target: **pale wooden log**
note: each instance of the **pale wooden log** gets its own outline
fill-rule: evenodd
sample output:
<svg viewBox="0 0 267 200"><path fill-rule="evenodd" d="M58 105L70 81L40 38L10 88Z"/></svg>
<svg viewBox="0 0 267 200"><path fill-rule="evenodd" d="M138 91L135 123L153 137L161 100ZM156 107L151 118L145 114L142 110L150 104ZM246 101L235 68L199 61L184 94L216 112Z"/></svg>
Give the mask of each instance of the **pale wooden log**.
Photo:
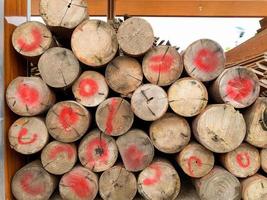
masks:
<svg viewBox="0 0 267 200"><path fill-rule="evenodd" d="M196 191L196 190L191 182L192 181L186 181L182 180L181 183L181 188L180 192L178 196L175 200L201 200Z"/></svg>
<svg viewBox="0 0 267 200"><path fill-rule="evenodd" d="M118 44L115 31L109 24L103 21L99 20L86 20L80 24L74 31L72 35L71 42L71 46L74 53L79 60L85 64L94 67L98 67L108 63L108 62L112 60L116 53L118 48Z"/></svg>
<svg viewBox="0 0 267 200"><path fill-rule="evenodd" d="M260 154L261 167L263 170L263 171L267 173L267 149L261 149Z"/></svg>
<svg viewBox="0 0 267 200"><path fill-rule="evenodd" d="M96 197L98 190L98 178L96 174L88 169L80 166L76 166L69 172L63 175L60 181L59 185L59 189L61 197L65 200L92 200Z"/></svg>
<svg viewBox="0 0 267 200"><path fill-rule="evenodd" d="M239 146L242 142L245 136L246 132L246 125L244 119L242 115L239 111L235 110L231 105L221 104L208 105L205 110L199 115L194 119L192 126L193 132L196 139L204 146L208 149L214 152L219 153L224 153L229 152L233 150Z"/></svg>
<svg viewBox="0 0 267 200"><path fill-rule="evenodd" d="M143 79L143 75L141 66L137 60L133 58L126 56L118 56L110 62L107 66L105 73L106 80L109 86L112 90L121 94L126 95L132 92L138 88L141 84Z"/></svg>
<svg viewBox="0 0 267 200"><path fill-rule="evenodd" d="M48 142L49 136L46 126L43 119L35 117L22 117L17 120L13 123L9 129L8 136L11 149L12 148L16 151L20 153L28 155L29 154L33 154L40 151Z"/></svg>
<svg viewBox="0 0 267 200"><path fill-rule="evenodd" d="M200 198L200 199L205 200L236 200L240 200L241 198L241 186L239 180L234 176L223 168L216 166L205 176L199 179L195 179L194 182L197 191Z"/></svg>
<svg viewBox="0 0 267 200"><path fill-rule="evenodd" d="M97 72L93 71L84 71L78 79L73 85L72 87L72 91L75 97L77 102L87 107L93 107L97 106L107 98L109 91L109 89L105 79L103 75Z"/></svg>
<svg viewBox="0 0 267 200"><path fill-rule="evenodd" d="M241 180L242 190L242 199L245 200L263 200L267 199L267 178L264 176L257 174L253 176L245 179L242 182Z"/></svg>
<svg viewBox="0 0 267 200"><path fill-rule="evenodd" d="M142 66L143 71L144 75L149 82L153 84L156 84L161 86L165 86L169 85L175 81L179 78L183 70L183 67L180 54L178 52L175 48L171 46L162 45L160 46L152 47L145 55L143 59Z"/></svg>
<svg viewBox="0 0 267 200"><path fill-rule="evenodd" d="M17 200L46 200L50 197L57 186L57 181L56 177L50 174L44 170L39 160L36 160L26 165L19 170L17 171L12 180L11 185L12 192L14 196Z"/></svg>
<svg viewBox="0 0 267 200"><path fill-rule="evenodd" d="M93 129L95 130L90 131L82 140L79 145L78 153L81 164L85 167L95 172L99 172L104 171L108 169L114 165L117 159L118 155L118 148L117 148L115 140L111 137L105 134L98 129Z"/></svg>
<svg viewBox="0 0 267 200"><path fill-rule="evenodd" d="M132 109L136 116L143 120L148 121L154 121L158 119L163 116L166 112L168 108L168 101L166 92L160 87L156 85L150 84L145 84L136 89L132 96L131 101L131 105Z"/></svg>
<svg viewBox="0 0 267 200"><path fill-rule="evenodd" d="M57 141L52 141L42 150L41 157L41 161L43 166L49 173L57 175L61 175L71 170L74 166L77 160L77 152L75 144L70 144L64 143Z"/></svg>
<svg viewBox="0 0 267 200"><path fill-rule="evenodd" d="M155 121L150 125L149 132L151 140L154 146L160 151L166 153L176 153L180 151L183 147L189 143L191 135L191 132L190 127L187 121L183 118L175 114L171 113L166 113L163 117Z"/></svg>
<svg viewBox="0 0 267 200"><path fill-rule="evenodd" d="M199 81L193 78L186 77L178 80L174 83L172 84L168 90L168 98L169 104L172 110L176 113L182 116L189 117L191 117L199 114L206 106L208 102L208 93L206 88L204 84L203 84Z"/></svg>
<svg viewBox="0 0 267 200"><path fill-rule="evenodd" d="M182 151L178 154L176 160L179 165L185 173L191 177L198 178L202 177L208 174L212 169L215 161L213 153L198 143L192 142L191 143L184 147Z"/></svg>
<svg viewBox="0 0 267 200"><path fill-rule="evenodd" d="M37 77L23 77L19 76L9 83L8 87L6 91L6 101L10 109L15 113L22 116L32 116L37 115L42 113L48 109L53 105L55 101L55 97L51 90L47 86L41 78Z"/></svg>
<svg viewBox="0 0 267 200"><path fill-rule="evenodd" d="M168 162L163 160L158 160L154 161L138 175L138 192L146 199L160 200L163 199L174 200L177 196L179 194L180 188L181 185L179 176L177 172L173 166Z"/></svg>
<svg viewBox="0 0 267 200"><path fill-rule="evenodd" d="M244 108L250 106L256 99L259 95L260 89L259 79L253 71L249 69L244 67L237 66L226 69L220 75L214 82L211 88L211 92L210 93L214 100L219 103L226 103L231 105L237 108Z"/></svg>
<svg viewBox="0 0 267 200"><path fill-rule="evenodd" d="M45 82L50 86L56 88L64 88L69 86L78 78L80 70L79 62L71 51L65 48L57 47L53 47L55 48L51 48L44 53L40 58L38 63L38 67L41 76L44 81Z"/></svg>
<svg viewBox="0 0 267 200"><path fill-rule="evenodd" d="M259 170L260 166L260 155L258 150L254 147L248 144L244 143L242 143L239 147L232 151L225 154L221 155L221 160L224 167L231 173L235 176L241 178L246 178L246 177L254 175Z"/></svg>
<svg viewBox="0 0 267 200"><path fill-rule="evenodd" d="M225 63L225 56L224 51L220 45L216 42L209 39L201 39L196 41L189 45L183 54L183 61L185 69L190 76L201 81L210 81L214 79L219 76L219 74L223 71Z"/></svg>
<svg viewBox="0 0 267 200"><path fill-rule="evenodd" d="M43 24L39 22L35 21L29 21L24 23L23 23L17 27L14 31L12 35L12 44L16 51L20 54L28 58L33 58L31 59L37 58L53 45L54 47L54 41L52 37L52 35L48 28Z"/></svg>
<svg viewBox="0 0 267 200"><path fill-rule="evenodd" d="M91 123L91 116L90 112L86 110L83 106L78 103L74 101L61 101L63 102L59 102L52 107L48 112L46 118L46 124L49 132L52 137L59 141L64 142L73 142L81 138L86 132L88 128Z"/></svg>
<svg viewBox="0 0 267 200"><path fill-rule="evenodd" d="M150 24L144 19L135 17L131 17L124 21L120 26L117 33L117 38L121 49L127 54L133 56L138 56L142 55L148 51L152 46L154 41L154 35L153 30Z"/></svg>
<svg viewBox="0 0 267 200"><path fill-rule="evenodd" d="M134 115L132 111L129 103L125 99L118 97L113 97L106 100L99 105L96 111L95 117L96 119L96 123L100 130L108 135L114 136L118 136L123 134L127 132L131 127L133 123L134 119Z"/></svg>
<svg viewBox="0 0 267 200"><path fill-rule="evenodd" d="M144 169L146 167L152 162L154 155L154 148L152 143L150 139L146 133L141 130L137 129L134 129L129 131L125 134L119 137L116 141L117 147L118 145L119 152L126 170L131 171L140 171Z"/></svg>
<svg viewBox="0 0 267 200"><path fill-rule="evenodd" d="M134 197L137 191L137 182L135 177L134 174L126 170L124 167L120 166L115 166L111 168L104 171L100 177L99 182L99 192L101 196L104 200L132 200Z"/></svg>
<svg viewBox="0 0 267 200"><path fill-rule="evenodd" d="M245 110L244 114L244 118L246 122L247 130L246 139L245 137L246 142L247 142L257 147L262 148L267 148L267 99L264 97L259 97L253 105Z"/></svg>

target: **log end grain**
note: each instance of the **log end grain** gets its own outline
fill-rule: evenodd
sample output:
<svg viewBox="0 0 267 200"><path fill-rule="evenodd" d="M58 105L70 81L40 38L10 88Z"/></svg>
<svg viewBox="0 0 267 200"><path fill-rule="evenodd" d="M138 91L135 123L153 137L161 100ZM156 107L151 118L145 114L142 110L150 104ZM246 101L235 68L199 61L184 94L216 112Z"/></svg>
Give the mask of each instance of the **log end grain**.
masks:
<svg viewBox="0 0 267 200"><path fill-rule="evenodd" d="M17 120L13 123L9 129L8 137L11 148L12 148L16 151L23 154L32 154L38 152L47 144L49 137L49 135L45 124L43 120L39 118L35 117L22 117Z"/></svg>
<svg viewBox="0 0 267 200"><path fill-rule="evenodd" d="M183 118L175 114L171 113L166 113L163 117L153 122L150 126L149 132L151 140L153 144L158 150L163 152L166 153L176 153L180 151L183 147L189 143L191 135L191 132L190 127L187 121Z"/></svg>
<svg viewBox="0 0 267 200"><path fill-rule="evenodd" d="M49 173L57 175L61 175L71 170L74 166L77 160L77 152L75 144L69 144L56 141L52 141L44 148L41 154L41 161L43 166Z"/></svg>
<svg viewBox="0 0 267 200"><path fill-rule="evenodd" d="M176 81L176 82L171 85L168 91L168 98L169 104L172 110L176 113L182 116L189 117L191 117L199 114L206 106L208 102L208 93L206 88L204 84L197 80L192 78L183 78Z"/></svg>
<svg viewBox="0 0 267 200"><path fill-rule="evenodd" d="M73 142L81 138L86 132L91 122L91 116L89 112L83 106L78 103L74 101L61 101L63 102L59 102L52 107L48 112L46 118L46 125L51 136L57 140L63 142Z"/></svg>
<svg viewBox="0 0 267 200"><path fill-rule="evenodd" d="M106 81L103 75L97 72L93 71L84 71L78 79L73 85L72 87L72 91L75 97L77 102L87 107L93 107L97 106L107 98L109 91Z"/></svg>
<svg viewBox="0 0 267 200"><path fill-rule="evenodd" d="M263 170L263 171L267 173L267 149L263 149L260 151L260 155L261 167Z"/></svg>
<svg viewBox="0 0 267 200"><path fill-rule="evenodd" d="M108 169L114 165L117 159L118 155L118 151L115 140L111 137L105 134L99 130L95 129L90 132L84 137L80 143L78 153L79 151L79 159L82 165L87 168L95 172L99 172L104 171Z"/></svg>
<svg viewBox="0 0 267 200"><path fill-rule="evenodd" d="M160 87L156 85L150 84L145 84L136 89L132 96L131 101L131 105L132 109L136 116L143 120L148 121L154 121L158 119L163 116L166 112L168 108L168 100L166 92Z"/></svg>
<svg viewBox="0 0 267 200"><path fill-rule="evenodd" d="M163 45L155 47L154 47L149 50L145 55L143 59L142 66L143 72L146 78L150 83L155 84L162 86L166 86L169 85L175 81L179 78L183 70L183 67L180 54L177 51L174 47Z"/></svg>
<svg viewBox="0 0 267 200"><path fill-rule="evenodd" d="M72 35L71 42L71 46L74 53L79 60L85 64L93 67L97 67L102 66L112 60L116 53L118 48L118 44L115 31L109 24L103 21L99 20L86 20L80 24L74 31Z"/></svg>

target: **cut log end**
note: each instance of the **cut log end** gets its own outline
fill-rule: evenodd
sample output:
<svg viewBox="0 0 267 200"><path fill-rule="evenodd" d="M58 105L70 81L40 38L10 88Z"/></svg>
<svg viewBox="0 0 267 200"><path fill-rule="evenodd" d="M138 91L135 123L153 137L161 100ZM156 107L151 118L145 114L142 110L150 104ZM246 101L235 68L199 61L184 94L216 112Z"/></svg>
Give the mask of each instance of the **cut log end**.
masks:
<svg viewBox="0 0 267 200"><path fill-rule="evenodd" d="M185 145L187 145L190 140L191 134L190 127L188 123L184 118L180 117L175 114L171 113L166 113L163 117L153 122L150 127L149 132L151 140L154 145L158 150L163 152L166 153L176 153L180 151Z"/></svg>
<svg viewBox="0 0 267 200"><path fill-rule="evenodd" d="M49 132L52 137L59 141L64 142L73 142L81 138L86 132L91 122L91 116L89 112L81 105L78 103L74 101L63 101L56 104L49 110L47 115L46 118L46 124Z"/></svg>
<svg viewBox="0 0 267 200"><path fill-rule="evenodd" d="M166 92L160 87L156 85L150 84L145 84L136 89L132 96L131 101L131 106L133 111L136 115L138 117L146 121L154 121L158 119L163 116L166 112L168 108L168 100Z"/></svg>
<svg viewBox="0 0 267 200"><path fill-rule="evenodd" d="M114 136L118 136L123 134L127 132L131 127L133 123L134 119L134 115L131 109L131 107L129 103L125 99L117 97L113 97L106 100L99 105L96 111L96 121L97 125L101 131L108 135Z"/></svg>
<svg viewBox="0 0 267 200"><path fill-rule="evenodd" d="M41 161L43 166L49 173L57 175L61 175L71 170L74 166L77 160L77 152L75 144L68 144L56 141L53 141L47 145L43 150L41 154Z"/></svg>
<svg viewBox="0 0 267 200"><path fill-rule="evenodd" d="M79 158L82 165L87 168L95 172L99 172L104 171L108 169L114 165L117 159L118 155L118 150L115 141L112 137L108 136L99 130L95 129L87 134L82 140L80 143L79 148Z"/></svg>
<svg viewBox="0 0 267 200"><path fill-rule="evenodd" d="M169 46L160 46L154 47L146 53L144 58L143 59L142 66L143 72L146 78L150 83L155 84L162 86L166 86L169 85L175 81L179 78L183 70L183 66L181 61L181 57L180 55L174 47Z"/></svg>
<svg viewBox="0 0 267 200"><path fill-rule="evenodd" d="M135 177L134 174L128 171L124 168L120 166L114 166L106 171L102 173L102 174L99 180L99 192L101 196L104 200L112 199L117 200L131 200L134 198L137 191L137 182Z"/></svg>
<svg viewBox="0 0 267 200"><path fill-rule="evenodd" d="M200 112L204 110L208 102L208 93L206 87L199 81L195 79L191 78L183 78L176 81L176 82L172 84L168 91L168 98L169 104L172 110L176 113L182 116L189 117L195 116L199 114Z"/></svg>
<svg viewBox="0 0 267 200"><path fill-rule="evenodd" d="M263 170L263 171L267 173L267 149L262 149L260 153L261 167Z"/></svg>

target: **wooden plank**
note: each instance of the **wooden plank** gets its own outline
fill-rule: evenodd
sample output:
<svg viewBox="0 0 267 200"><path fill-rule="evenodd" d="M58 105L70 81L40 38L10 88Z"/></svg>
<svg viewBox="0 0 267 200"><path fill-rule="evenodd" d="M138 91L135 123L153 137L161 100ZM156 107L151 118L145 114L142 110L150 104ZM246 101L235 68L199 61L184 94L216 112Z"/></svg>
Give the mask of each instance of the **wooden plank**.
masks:
<svg viewBox="0 0 267 200"><path fill-rule="evenodd" d="M5 12L5 16L26 16L27 8L27 1L25 0L6 0L4 1L5 3L4 7L5 11L3 12Z"/></svg>
<svg viewBox="0 0 267 200"><path fill-rule="evenodd" d="M241 17L260 17L267 16L267 1L263 0L254 1L250 0L240 0L236 1L226 0L211 0L207 1L191 0L188 1L180 0L120 0L115 0L115 15L122 15L127 14L133 16L189 16L224 17L234 17L232 16ZM107 0L88 0L89 7L88 11L91 16L100 16L107 15ZM40 0L32 0L32 15L40 15L38 7Z"/></svg>

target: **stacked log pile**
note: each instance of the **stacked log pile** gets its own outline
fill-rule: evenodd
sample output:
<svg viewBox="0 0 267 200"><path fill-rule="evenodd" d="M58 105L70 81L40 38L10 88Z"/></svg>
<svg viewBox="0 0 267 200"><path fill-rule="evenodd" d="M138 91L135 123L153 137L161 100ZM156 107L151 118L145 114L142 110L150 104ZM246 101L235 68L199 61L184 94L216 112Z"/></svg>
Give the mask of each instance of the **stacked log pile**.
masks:
<svg viewBox="0 0 267 200"><path fill-rule="evenodd" d="M242 198L246 200L262 200L267 198L267 179L265 175L267 171L267 99L259 96L260 88L259 80L253 71L244 67L236 66L226 69L224 51L217 42L207 39L201 39L192 43L181 55L176 48L168 44L155 45L152 26L142 18L131 17L122 22L117 30L110 24L100 20L91 20L84 14L87 4L85 0L67 2L62 0L55 4L50 0L40 0L40 10L46 25L35 22L27 22L17 27L13 34L13 44L16 51L30 61L37 64L38 72L29 77L18 77L9 84L6 91L6 102L10 109L20 117L11 126L8 134L10 145L18 154L35 155L33 160L16 172L11 183L13 196L19 200L40 200L53 199L82 200L86 199L123 200L139 199L158 200L164 199L173 200L237 200ZM59 38L55 43L53 35Z"/></svg>

